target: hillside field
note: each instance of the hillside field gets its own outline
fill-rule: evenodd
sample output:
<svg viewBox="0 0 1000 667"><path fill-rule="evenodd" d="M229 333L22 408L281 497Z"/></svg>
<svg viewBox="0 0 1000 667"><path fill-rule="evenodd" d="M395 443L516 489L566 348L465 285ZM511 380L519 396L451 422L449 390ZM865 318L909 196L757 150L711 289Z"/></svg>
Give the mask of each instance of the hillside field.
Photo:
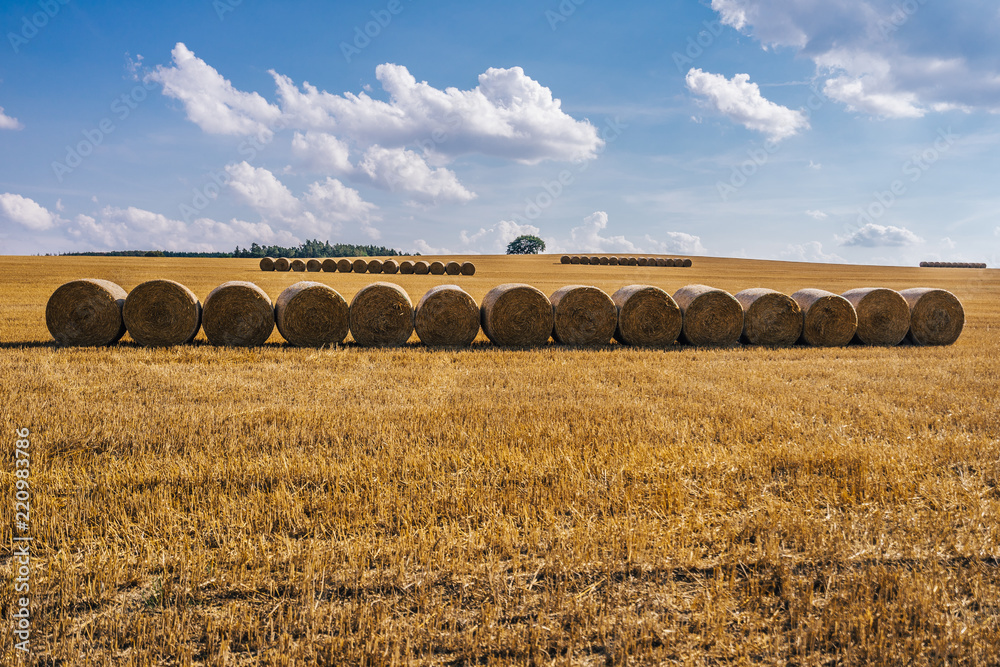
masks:
<svg viewBox="0 0 1000 667"><path fill-rule="evenodd" d="M558 255L450 257L476 262L476 276L263 273L248 259L0 257L0 435L3 439L0 610L10 620L16 604L13 557L16 429L30 429L31 658L21 664L66 665L552 664L1000 665L1000 270L865 267L695 257L692 268L560 265ZM941 348L633 349L616 345L587 351L552 345L526 352L496 349L481 336L471 349L432 351L415 342L397 349L296 349L285 345L276 331L263 348L229 349L208 346L202 332L191 346L145 349L129 341L101 349L56 349L44 324L45 302L58 286L75 278L104 278L129 289L153 277L178 280L202 298L223 281L250 279L273 298L298 280L324 281L349 299L374 279L401 284L415 303L434 284L460 284L478 301L496 284L525 281L548 294L567 284L595 285L610 294L625 284L653 284L669 291L698 282L731 291L763 286L789 293L801 288L940 287L955 293L967 309L965 331L955 345ZM12 624L0 623L0 664L18 664Z"/></svg>

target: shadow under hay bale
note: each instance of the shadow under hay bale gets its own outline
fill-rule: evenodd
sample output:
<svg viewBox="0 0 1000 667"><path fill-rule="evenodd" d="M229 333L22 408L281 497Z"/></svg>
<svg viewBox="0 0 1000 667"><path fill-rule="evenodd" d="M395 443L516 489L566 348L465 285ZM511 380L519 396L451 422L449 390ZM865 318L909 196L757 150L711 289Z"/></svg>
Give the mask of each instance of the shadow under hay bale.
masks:
<svg viewBox="0 0 1000 667"><path fill-rule="evenodd" d="M461 264L455 261L449 261L445 266L445 273L448 275L460 275L461 271Z"/></svg>
<svg viewBox="0 0 1000 667"><path fill-rule="evenodd" d="M97 279L80 279L65 283L55 290L48 300L45 313L47 327L57 344L63 346L85 346L89 347L110 345L120 340L126 330L122 315L122 310L127 294L123 288L113 282Z"/></svg>
<svg viewBox="0 0 1000 667"><path fill-rule="evenodd" d="M574 346L596 346L609 344L617 326L617 309L613 301L605 292L593 286L572 285L561 288L553 293L549 299L553 310L553 337L558 343Z"/></svg>
<svg viewBox="0 0 1000 667"><path fill-rule="evenodd" d="M308 260L306 264L306 268L308 272L319 272L323 269L323 264L321 260L313 258Z"/></svg>
<svg viewBox="0 0 1000 667"><path fill-rule="evenodd" d="M136 343L146 346L169 346L189 343L196 337L201 325L202 305L195 294L184 285L170 280L157 279L145 282L132 289L125 300L122 315L128 333Z"/></svg>
<svg viewBox="0 0 1000 667"><path fill-rule="evenodd" d="M251 282L231 281L220 285L210 292L203 305L202 326L210 344L222 346L238 346L245 347L262 345L270 336L274 328L274 314L273 305L267 294L258 286Z"/></svg>
<svg viewBox="0 0 1000 667"><path fill-rule="evenodd" d="M353 264L351 260L344 258L337 261L337 271L340 273L351 273L353 270Z"/></svg>
<svg viewBox="0 0 1000 667"><path fill-rule="evenodd" d="M741 303L744 313L744 326L740 341L747 344L769 346L792 346L801 338L803 327L803 315L798 303L786 294L765 288L751 288L740 291L733 296Z"/></svg>
<svg viewBox="0 0 1000 667"><path fill-rule="evenodd" d="M852 304L841 296L821 289L801 289L790 296L798 305L803 314L803 329L800 342L817 347L839 347L848 345L854 337L857 329L857 315Z"/></svg>
<svg viewBox="0 0 1000 667"><path fill-rule="evenodd" d="M399 274L413 274L415 265L413 261L405 260L400 263L399 270Z"/></svg>
<svg viewBox="0 0 1000 667"><path fill-rule="evenodd" d="M415 307L414 326L420 341L428 346L467 346L471 344L480 331L480 310L474 299L460 287L455 285L439 285L426 292Z"/></svg>
<svg viewBox="0 0 1000 667"><path fill-rule="evenodd" d="M268 257L263 257L259 263L259 267L261 271L274 271L275 269L274 263L275 263L274 258Z"/></svg>
<svg viewBox="0 0 1000 667"><path fill-rule="evenodd" d="M392 347L404 345L414 331L414 316L412 303L407 293L398 285L385 282L375 282L361 289L354 297L350 306L350 330L355 340L359 345L367 347Z"/></svg>
<svg viewBox="0 0 1000 667"><path fill-rule="evenodd" d="M474 276L477 270L475 264L469 261L467 261L462 263L461 268L461 275L468 276Z"/></svg>
<svg viewBox="0 0 1000 667"><path fill-rule="evenodd" d="M306 262L301 259L293 259L290 265L291 271L296 272L306 272Z"/></svg>
<svg viewBox="0 0 1000 667"><path fill-rule="evenodd" d="M708 286L695 284L682 287L672 297L681 309L683 316L681 341L697 346L731 346L737 344L743 330L743 309L739 302L726 291Z"/></svg>
<svg viewBox="0 0 1000 667"><path fill-rule="evenodd" d="M614 336L617 341L626 345L649 347L665 347L673 345L679 337L682 327L682 314L680 308L667 292L657 287L646 285L631 285L620 288L611 296L618 311L618 321Z"/></svg>
<svg viewBox="0 0 1000 667"><path fill-rule="evenodd" d="M885 346L894 346L902 342L910 328L910 309L905 299L896 291L885 288L858 288L846 292L841 295L852 303L857 314L858 326L853 342L866 345Z"/></svg>
<svg viewBox="0 0 1000 667"><path fill-rule="evenodd" d="M531 347L543 345L548 341L553 329L553 311L550 301L543 292L527 284L508 283L495 287L486 294L481 303L481 322L483 331L495 345L503 347Z"/></svg>
<svg viewBox="0 0 1000 667"><path fill-rule="evenodd" d="M274 270L280 272L286 272L290 270L291 266L291 261L287 258L282 257L275 260L274 263Z"/></svg>
<svg viewBox="0 0 1000 667"><path fill-rule="evenodd" d="M382 274L395 274L399 272L399 263L394 260L389 260L383 261L382 266Z"/></svg>
<svg viewBox="0 0 1000 667"><path fill-rule="evenodd" d="M325 345L336 345L345 341L349 328L349 308L347 302L336 290L322 283L309 281L302 281L288 287L279 296L275 302L275 322L280 334L289 344L299 347L321 347Z"/></svg>
<svg viewBox="0 0 1000 667"><path fill-rule="evenodd" d="M945 290L930 288L911 288L899 292L910 308L910 327L906 338L914 344L923 346L938 345L950 345L957 341L963 330L965 321L964 307L955 295Z"/></svg>

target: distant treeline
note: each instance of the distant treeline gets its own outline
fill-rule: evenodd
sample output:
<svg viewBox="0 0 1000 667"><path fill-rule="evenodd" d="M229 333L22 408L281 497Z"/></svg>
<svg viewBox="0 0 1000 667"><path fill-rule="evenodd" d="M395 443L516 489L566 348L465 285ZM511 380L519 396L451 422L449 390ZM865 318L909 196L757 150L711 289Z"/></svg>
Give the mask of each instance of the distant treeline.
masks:
<svg viewBox="0 0 1000 667"><path fill-rule="evenodd" d="M153 257L202 257L225 258L261 258L265 257L310 258L383 256L398 256L406 254L399 251L381 246L345 244L332 244L328 241L308 240L296 247L286 247L274 245L264 246L254 243L248 248L241 248L237 246L233 252L187 252L156 250L133 250L98 252L84 252L62 253L67 256Z"/></svg>

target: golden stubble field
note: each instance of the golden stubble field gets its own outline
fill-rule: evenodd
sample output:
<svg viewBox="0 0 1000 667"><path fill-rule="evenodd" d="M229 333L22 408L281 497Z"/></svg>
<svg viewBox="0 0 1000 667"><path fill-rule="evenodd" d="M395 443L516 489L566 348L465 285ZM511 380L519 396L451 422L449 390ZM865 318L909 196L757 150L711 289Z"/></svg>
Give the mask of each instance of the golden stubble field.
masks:
<svg viewBox="0 0 1000 667"><path fill-rule="evenodd" d="M881 268L697 258L692 268L562 266L554 257L478 257L475 277L259 272L254 260L0 257L0 435L3 440L2 613L11 618L15 566L12 557L15 428L31 429L31 643L34 665L447 664L997 664L1000 641L1000 271ZM44 303L58 284L80 277L111 279L128 289L149 278L171 278L187 285L201 298L225 280L253 280L273 297L299 279L329 283L348 298L376 278L402 284L414 302L432 285L457 282L477 299L502 282L528 282L549 294L566 284L593 284L610 293L625 284L648 283L672 291L693 282L735 291L746 288L940 287L953 291L967 307L966 331L951 348L640 350L624 348L502 351L482 342L462 351L431 351L416 344L390 350L287 348L277 334L260 349L218 349L203 343L155 351L124 342L108 349L56 349L44 327ZM14 662L12 626L0 625L3 664Z"/></svg>

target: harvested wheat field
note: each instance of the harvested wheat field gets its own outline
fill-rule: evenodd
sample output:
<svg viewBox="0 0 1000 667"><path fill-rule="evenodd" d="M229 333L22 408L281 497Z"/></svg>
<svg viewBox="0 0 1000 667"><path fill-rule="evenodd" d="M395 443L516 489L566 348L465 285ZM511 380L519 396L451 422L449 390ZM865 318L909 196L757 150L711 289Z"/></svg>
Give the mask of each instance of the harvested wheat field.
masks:
<svg viewBox="0 0 1000 667"><path fill-rule="evenodd" d="M256 259L0 257L0 421L9 463L2 472L2 542L12 544L15 429L30 429L31 630L37 665L567 664L996 665L1000 627L1000 271L867 267L699 258L681 274L658 267L561 265L559 256L475 257L476 275L313 273L349 301L377 278L400 285L414 303L437 284L457 284L478 303L496 285L526 282L548 295L569 284L593 285L611 296L622 286L650 284L669 294L695 283L728 291L823 289L838 295L862 287L946 289L964 305L963 333L951 346L644 348L611 343L595 348L499 349L480 332L471 348L436 350L412 342L400 348L333 347L299 348L284 344L276 329L263 347L211 347L201 330L191 345L146 349L125 338L109 348L58 348L46 328L46 302L58 286L75 279L105 279L127 290L154 278L181 282L202 301L224 281L254 281L273 301L301 275L261 271ZM15 560L3 550L3 612L10 619ZM0 625L3 652L15 643L9 622Z"/></svg>

